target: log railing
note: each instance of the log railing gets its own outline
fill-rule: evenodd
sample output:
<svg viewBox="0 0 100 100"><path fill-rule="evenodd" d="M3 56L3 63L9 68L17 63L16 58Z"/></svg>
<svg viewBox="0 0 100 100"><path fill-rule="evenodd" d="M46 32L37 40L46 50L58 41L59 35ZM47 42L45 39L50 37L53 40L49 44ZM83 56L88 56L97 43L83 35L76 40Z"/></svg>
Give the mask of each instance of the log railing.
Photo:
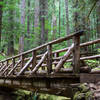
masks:
<svg viewBox="0 0 100 100"><path fill-rule="evenodd" d="M72 62L73 64L73 72L75 73L79 73L80 71L80 60L89 59L93 58L100 57L100 55L87 57L80 58L80 47L82 47L98 43L100 43L100 39L99 39L92 41L80 44L80 36L83 35L84 32L82 31L80 31L73 34L67 36L63 38L58 39L42 45L42 46L37 47L33 49L22 53L12 57L5 59L7 60L0 61L0 75L6 76L13 76L28 75L26 74L31 75L35 74L39 71L45 70L46 74L56 73L59 72L62 68L64 64L64 63L73 61ZM68 40L71 39L73 40L73 44L69 47L60 50L52 51L52 49L54 44L60 43L64 41ZM38 55L38 51L41 51L41 49L46 49L47 51L43 54ZM65 55L61 57L61 56L58 55L62 52L65 52ZM74 57L71 59L69 59L69 57ZM31 56L28 55L32 54L31 55ZM30 57L27 57L28 56Z"/></svg>

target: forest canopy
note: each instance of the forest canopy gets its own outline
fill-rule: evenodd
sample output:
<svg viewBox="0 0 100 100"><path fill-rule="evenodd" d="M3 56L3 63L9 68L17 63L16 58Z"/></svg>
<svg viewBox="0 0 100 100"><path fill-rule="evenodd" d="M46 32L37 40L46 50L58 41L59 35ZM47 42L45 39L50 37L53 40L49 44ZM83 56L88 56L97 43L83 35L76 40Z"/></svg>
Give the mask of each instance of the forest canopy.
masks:
<svg viewBox="0 0 100 100"><path fill-rule="evenodd" d="M85 37L80 40L84 42L91 40L95 40L95 39L100 37L100 0L0 0L0 59L6 58L8 56L14 55L30 49L45 43L49 41L54 40L60 37L65 37L65 36L77 31L81 30L85 30ZM58 48L63 47L63 48L69 46L71 43L71 41L65 42L60 46L58 44L54 49ZM90 47L86 50L95 51L98 46L94 45Z"/></svg>

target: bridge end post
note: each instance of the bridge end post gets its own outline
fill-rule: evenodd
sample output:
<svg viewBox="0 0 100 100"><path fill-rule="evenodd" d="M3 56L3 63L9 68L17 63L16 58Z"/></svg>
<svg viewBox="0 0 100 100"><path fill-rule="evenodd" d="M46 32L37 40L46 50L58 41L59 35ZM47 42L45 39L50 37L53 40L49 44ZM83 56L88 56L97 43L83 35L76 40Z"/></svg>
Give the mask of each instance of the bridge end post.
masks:
<svg viewBox="0 0 100 100"><path fill-rule="evenodd" d="M47 58L47 67L48 73L49 75L52 71L52 45L48 45L47 48L48 53Z"/></svg>
<svg viewBox="0 0 100 100"><path fill-rule="evenodd" d="M74 45L73 56L73 72L77 74L80 73L80 36L83 34L77 33L73 38ZM83 32L82 31L82 33L83 33Z"/></svg>

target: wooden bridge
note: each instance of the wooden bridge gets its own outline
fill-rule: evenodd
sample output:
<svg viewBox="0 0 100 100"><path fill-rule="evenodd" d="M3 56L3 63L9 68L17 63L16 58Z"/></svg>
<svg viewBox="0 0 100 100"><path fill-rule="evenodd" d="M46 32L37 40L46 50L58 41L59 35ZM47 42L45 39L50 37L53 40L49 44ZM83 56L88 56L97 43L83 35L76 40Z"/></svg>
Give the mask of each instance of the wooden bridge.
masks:
<svg viewBox="0 0 100 100"><path fill-rule="evenodd" d="M91 82L96 82L100 81L100 73L99 71L95 72L95 71L92 72L90 68L86 66L82 66L80 65L80 61L84 61L84 60L100 58L100 55L87 56L83 57L80 56L81 52L80 48L84 48L83 47L95 44L100 43L100 39L95 40L84 43L80 43L80 38L85 36L83 31L79 31L79 32L74 33L63 38L58 39L47 43L37 47L33 49L22 53L12 57L5 59L7 60L0 61L0 86L3 87L14 88L19 89L19 88L28 90L41 92L43 93L47 93L65 96L71 97L72 89L72 88L76 83ZM56 44L61 43L68 40L71 40L72 38L72 45L63 49L53 51L53 46ZM68 62L72 62L72 68L67 68L66 63ZM60 56L60 53L64 52L64 56ZM44 53L39 53L42 51L44 51Z"/></svg>

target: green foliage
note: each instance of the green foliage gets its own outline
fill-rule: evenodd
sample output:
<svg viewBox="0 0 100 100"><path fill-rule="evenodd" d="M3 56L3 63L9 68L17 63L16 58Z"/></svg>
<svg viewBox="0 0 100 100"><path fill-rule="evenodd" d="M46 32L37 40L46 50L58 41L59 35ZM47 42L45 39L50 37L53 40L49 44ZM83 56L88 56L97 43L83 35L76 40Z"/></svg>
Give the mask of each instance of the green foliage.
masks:
<svg viewBox="0 0 100 100"><path fill-rule="evenodd" d="M79 87L79 91L76 92L74 96L74 100L92 100L93 98L93 94L89 89L87 85L83 84L82 83Z"/></svg>
<svg viewBox="0 0 100 100"><path fill-rule="evenodd" d="M96 60L87 60L85 61L88 66L92 68L98 67L100 64L100 62Z"/></svg>
<svg viewBox="0 0 100 100"><path fill-rule="evenodd" d="M5 56L0 55L0 60L2 60L6 58Z"/></svg>

